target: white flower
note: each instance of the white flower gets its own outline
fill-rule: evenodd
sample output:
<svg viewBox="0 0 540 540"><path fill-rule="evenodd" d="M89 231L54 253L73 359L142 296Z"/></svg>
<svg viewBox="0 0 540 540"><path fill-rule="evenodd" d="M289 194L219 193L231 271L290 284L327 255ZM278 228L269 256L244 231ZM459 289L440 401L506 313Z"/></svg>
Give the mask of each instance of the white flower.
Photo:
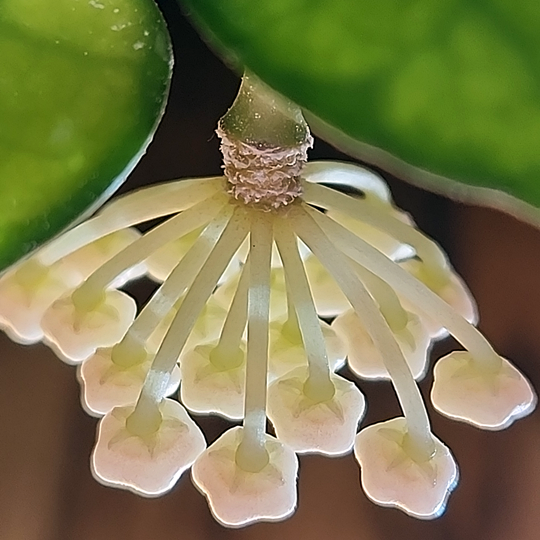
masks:
<svg viewBox="0 0 540 540"><path fill-rule="evenodd" d="M425 376L432 341L450 333L466 350L453 353L436 364L432 400L442 414L488 429L501 429L533 409L537 399L528 380L495 352L474 326L477 316L475 303L438 245L418 231L410 217L395 208L383 179L356 165L320 161L305 165L312 138L299 110L253 79L245 78L236 104L220 122L225 177L172 182L128 194L104 207L96 216L69 231L0 279L0 319L7 332L23 343L43 339L68 363L78 363L83 405L90 413L101 417L91 466L98 481L152 497L166 492L193 463L193 481L205 495L217 520L232 528L263 520L281 520L292 513L296 505L297 453L343 454L355 449L366 494L378 504L396 507L425 520L440 515L457 480L457 468L448 448L433 435L426 409L415 379ZM357 431L365 409L364 397L355 385L335 373L346 361L353 372L365 379L389 379L395 388L404 416ZM242 421L242 427L229 429L207 450L203 435L181 404L169 398L181 382L179 399L189 411ZM134 299L116 288L143 270L162 284L137 315ZM131 227L158 218L165 219L142 236ZM349 196L333 188L343 184L362 196ZM277 437L266 433L268 417ZM332 324L320 319L337 317Z"/></svg>
<svg viewBox="0 0 540 540"><path fill-rule="evenodd" d="M71 271L60 262L50 266L44 266L35 256L19 264L2 276L0 280L0 326L14 341L25 344L36 343L43 339L43 330L41 325L42 317L49 306L66 292L81 282L78 274Z"/></svg>
<svg viewBox="0 0 540 540"><path fill-rule="evenodd" d="M376 346L354 310L349 310L336 318L331 326L347 345L348 357L348 364L352 371L361 378L370 379L388 379L389 375L380 352ZM406 360L413 377L417 380L423 378L426 372L429 360L429 353L431 346L431 336L423 321L416 314L404 311L404 320L400 327L392 329L393 334Z"/></svg>
<svg viewBox="0 0 540 540"><path fill-rule="evenodd" d="M370 499L380 505L400 508L410 515L423 519L431 519L443 513L448 497L457 484L458 470L455 462L448 448L436 438L432 437L433 449L428 456L417 455L408 438L407 423L404 418L397 418L370 426L364 429L357 435L355 445L355 455L360 465L362 486Z"/></svg>
<svg viewBox="0 0 540 540"><path fill-rule="evenodd" d="M266 435L263 443L267 456L262 467L257 470L251 470L238 459L238 449L243 439L242 428L236 427L227 431L197 459L192 470L192 477L195 484L208 499L211 511L216 519L225 526L240 527L256 521L280 521L293 513L297 504L296 483L298 462L294 452L274 438Z"/></svg>
<svg viewBox="0 0 540 540"><path fill-rule="evenodd" d="M155 350L148 351L144 348L130 347L121 347L117 344L115 347L103 348L98 349L91 357L79 365L78 378L81 385L81 402L85 410L93 416L103 416L114 408L133 404L138 398L156 352ZM177 365L172 371L166 396L170 396L177 390L180 383L180 370Z"/></svg>
<svg viewBox="0 0 540 540"><path fill-rule="evenodd" d="M498 363L489 361L483 364L482 359L474 359L467 351L455 351L437 362L434 369L434 381L431 393L431 399L436 409L443 414L452 418L463 421L484 429L495 430L505 429L516 420L525 416L534 410L538 399L528 380L507 360L500 357Z"/></svg>
<svg viewBox="0 0 540 540"><path fill-rule="evenodd" d="M206 446L204 436L179 403L169 399L164 399L153 416L143 416L139 420L134 413L135 407L115 408L100 420L97 442L92 455L92 472L97 479L104 484L123 488L148 497L158 496L170 490L185 470L189 468Z"/></svg>
<svg viewBox="0 0 540 540"><path fill-rule="evenodd" d="M48 345L52 347L58 356L69 363L79 363L89 358L99 347L110 347L119 342L125 334L135 318L136 312L136 305L133 299L125 293L115 290L107 290L87 301L78 302L73 295L67 295L55 301L46 311L41 319L41 323L45 339Z"/></svg>
<svg viewBox="0 0 540 540"><path fill-rule="evenodd" d="M299 368L272 382L268 391L268 415L273 425L278 439L299 453L317 453L336 456L348 453L352 448L357 429L365 410L365 401L363 396L354 384L337 375L332 375L330 379L334 388L333 395L325 399L313 399L307 390L308 368Z"/></svg>

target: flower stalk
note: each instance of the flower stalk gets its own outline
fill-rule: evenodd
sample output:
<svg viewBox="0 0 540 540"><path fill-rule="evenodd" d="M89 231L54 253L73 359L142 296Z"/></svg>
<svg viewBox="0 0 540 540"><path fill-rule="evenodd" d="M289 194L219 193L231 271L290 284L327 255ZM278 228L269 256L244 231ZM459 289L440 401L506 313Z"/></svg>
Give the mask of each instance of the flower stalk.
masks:
<svg viewBox="0 0 540 540"><path fill-rule="evenodd" d="M236 453L236 464L246 472L258 472L268 465L269 457L266 447L266 407L268 356L268 337L270 298L270 274L271 252L273 234L272 223L263 213L252 213L250 240L250 255L248 305L248 341L245 392L244 422L243 437Z"/></svg>

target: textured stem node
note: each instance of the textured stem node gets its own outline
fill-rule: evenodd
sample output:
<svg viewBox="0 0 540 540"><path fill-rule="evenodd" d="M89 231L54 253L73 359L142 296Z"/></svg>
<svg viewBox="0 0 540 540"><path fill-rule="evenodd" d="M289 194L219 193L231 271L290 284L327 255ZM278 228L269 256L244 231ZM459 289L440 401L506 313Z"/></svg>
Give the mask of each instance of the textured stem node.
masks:
<svg viewBox="0 0 540 540"><path fill-rule="evenodd" d="M221 146L224 164L224 171L229 183L230 191L234 198L246 204L254 204L266 210L275 209L289 204L303 193L299 178L307 159L307 151L314 144L308 127L298 107L274 92L252 75L245 74L237 99L218 125L217 132L222 141Z"/></svg>

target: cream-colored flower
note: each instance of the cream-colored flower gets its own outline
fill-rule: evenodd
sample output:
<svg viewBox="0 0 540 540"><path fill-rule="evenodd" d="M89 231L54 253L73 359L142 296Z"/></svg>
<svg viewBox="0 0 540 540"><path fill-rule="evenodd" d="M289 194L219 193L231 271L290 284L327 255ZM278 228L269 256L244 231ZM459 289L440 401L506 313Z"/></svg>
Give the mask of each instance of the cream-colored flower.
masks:
<svg viewBox="0 0 540 540"><path fill-rule="evenodd" d="M102 416L117 407L128 406L137 400L155 355L156 351L148 351L144 348L128 350L123 350L118 345L114 347L100 348L89 358L78 366L78 378L81 385L81 402L85 410L93 416ZM180 383L180 370L177 365L172 371L166 396L170 396L177 390Z"/></svg>
<svg viewBox="0 0 540 540"><path fill-rule="evenodd" d="M431 393L431 399L436 409L446 416L472 424L483 429L496 430L505 429L516 420L529 414L536 407L537 397L528 380L504 358L500 358L498 364L490 361L485 364L479 359L473 359L468 351L455 351L437 362L434 369L434 381Z"/></svg>
<svg viewBox="0 0 540 540"><path fill-rule="evenodd" d="M332 327L345 343L348 353L348 365L353 372L361 378L370 379L389 379L389 375L380 352L354 310L349 310L336 318L332 323ZM431 346L431 336L423 321L415 313L405 312L406 321L402 328L392 330L393 334L400 347L414 378L419 380L425 375L429 360L429 353Z"/></svg>
<svg viewBox="0 0 540 540"><path fill-rule="evenodd" d="M298 462L294 452L274 438L266 435L264 445L267 457L263 466L258 470L243 466L242 460L238 461L238 449L243 439L242 428L236 427L227 431L197 459L192 470L192 477L195 484L207 498L214 517L222 524L229 527L240 527L256 521L279 521L291 515L295 510L297 501L296 484Z"/></svg>
<svg viewBox="0 0 540 540"><path fill-rule="evenodd" d="M365 411L365 401L363 395L354 384L337 375L332 375L331 379L334 389L333 394L325 399L317 399L310 395L308 385L308 368L299 368L274 381L270 386L268 392L268 415L273 425L278 439L299 453L317 453L333 456L348 454L352 448L357 429Z"/></svg>
<svg viewBox="0 0 540 540"><path fill-rule="evenodd" d="M433 519L443 513L449 495L456 486L458 477L458 468L448 448L436 438L432 437L433 449L428 456L417 455L412 441L408 440L407 421L403 418L396 418L391 420L370 426L364 429L357 435L355 445L355 455L360 465L362 486L369 498L376 503L381 505L400 508L410 515L422 519Z"/></svg>
<svg viewBox="0 0 540 540"><path fill-rule="evenodd" d="M18 264L0 278L0 326L9 336L13 340L19 343L28 344L39 342L44 337L41 322L44 314L51 304L68 291L80 283L80 276L61 261L51 266L44 266L36 256Z"/></svg>
<svg viewBox="0 0 540 540"><path fill-rule="evenodd" d="M57 355L68 363L79 363L87 359L100 347L110 347L119 342L122 338L135 318L136 310L136 305L133 299L123 292L115 290L107 290L87 303L79 303L70 294L55 301L47 310L42 317L41 324L46 341L53 348Z"/></svg>
<svg viewBox="0 0 540 540"><path fill-rule="evenodd" d="M123 407L114 409L100 420L96 445L92 455L92 471L95 477L104 484L129 490L141 495L151 497L158 496L170 490L178 480L184 471L190 467L197 457L206 447L204 436L179 403L169 399L162 401L154 416L144 415L139 419L134 415L135 407Z"/></svg>
<svg viewBox="0 0 540 540"><path fill-rule="evenodd" d="M190 411L200 414L217 414L232 420L242 420L244 410L244 385L246 369L246 343L242 342L236 349L230 352L219 350L218 343L216 342L211 344L199 345L181 356L182 376L182 382L180 399Z"/></svg>
<svg viewBox="0 0 540 540"><path fill-rule="evenodd" d="M146 188L124 196L104 207L97 215L56 239L0 280L0 321L17 340L29 343L43 338L68 363L78 363L83 405L92 414L101 416L92 464L95 477L101 482L153 497L166 492L193 463L193 481L205 495L216 518L225 526L238 527L262 520L281 520L292 513L296 505L297 453L344 454L353 448L360 464L363 488L373 501L425 519L440 515L457 480L457 468L448 448L432 434L429 418L416 381L426 373L431 342L449 333L466 349L438 361L431 400L443 414L488 429L501 429L533 409L537 399L528 380L495 352L475 326L478 312L468 290L455 273L441 248L418 230L409 216L395 208L384 180L367 169L339 162L306 162L312 138L299 110L256 80L246 76L237 101L219 125L225 173L223 177L178 181ZM364 398L354 383L335 373L346 359L352 371L363 378L387 378L394 387L404 416L356 431L364 413ZM195 414L217 414L243 424L226 432L208 450L200 430L180 403L170 398L181 378L179 400ZM134 299L116 288L128 278L146 269L161 285L137 314ZM141 235L132 227L159 218L163 221ZM266 434L267 418L273 422L276 438ZM345 186L354 196L334 189ZM330 324L320 318L338 317Z"/></svg>

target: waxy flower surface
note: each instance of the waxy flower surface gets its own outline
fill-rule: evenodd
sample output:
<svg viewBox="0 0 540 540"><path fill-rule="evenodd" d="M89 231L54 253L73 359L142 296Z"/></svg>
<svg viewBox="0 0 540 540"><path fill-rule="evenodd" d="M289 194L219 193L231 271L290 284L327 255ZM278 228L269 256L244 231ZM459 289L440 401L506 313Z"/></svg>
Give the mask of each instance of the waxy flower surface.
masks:
<svg viewBox="0 0 540 540"><path fill-rule="evenodd" d="M441 414L487 429L502 429L533 410L537 397L524 375L496 353L474 325L478 319L474 300L438 245L421 233L409 216L394 206L387 186L378 175L350 163L306 161L312 138L299 110L252 77L245 77L235 104L219 123L225 173L222 177L175 181L124 195L5 274L0 281L0 323L12 338L27 344L42 339L66 362L77 365L84 408L101 419L91 465L95 477L102 483L149 496L165 494L191 466L193 482L207 498L214 517L225 526L238 527L261 520L276 521L291 515L296 505L297 454L343 455L353 450L361 470L362 485L369 498L380 505L396 507L419 519L439 517L458 478L458 468L448 447L434 436L417 381L427 373L432 342L450 333L466 350L452 353L436 364L431 400ZM404 415L360 429L367 403L357 385L336 373L346 363L361 380L386 379L392 382ZM215 414L243 424L228 430L207 449L204 436L188 413ZM142 309L119 286L145 272L161 285ZM132 227L158 218L163 221L142 235ZM356 195L339 192L341 185Z"/></svg>

